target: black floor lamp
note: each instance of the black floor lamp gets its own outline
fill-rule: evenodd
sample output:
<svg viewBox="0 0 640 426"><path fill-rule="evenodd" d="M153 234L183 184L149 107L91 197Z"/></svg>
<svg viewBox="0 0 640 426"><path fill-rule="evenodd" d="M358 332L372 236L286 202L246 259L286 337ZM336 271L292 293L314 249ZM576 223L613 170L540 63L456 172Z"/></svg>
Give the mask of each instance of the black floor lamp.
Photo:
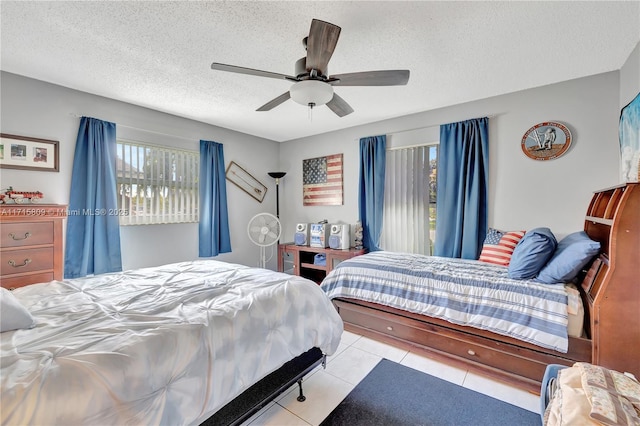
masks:
<svg viewBox="0 0 640 426"><path fill-rule="evenodd" d="M276 217L279 218L279 183L280 179L284 177L286 174L286 172L268 172L269 176L275 179L276 187Z"/></svg>

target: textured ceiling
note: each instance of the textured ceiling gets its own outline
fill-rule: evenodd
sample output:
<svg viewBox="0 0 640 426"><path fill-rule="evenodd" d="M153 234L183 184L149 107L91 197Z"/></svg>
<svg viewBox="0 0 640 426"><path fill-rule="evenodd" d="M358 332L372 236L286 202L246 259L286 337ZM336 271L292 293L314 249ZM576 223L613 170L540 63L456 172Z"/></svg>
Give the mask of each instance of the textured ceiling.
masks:
<svg viewBox="0 0 640 426"><path fill-rule="evenodd" d="M1 22L1 70L10 72L278 141L288 140L604 72L620 69L640 39L640 1L616 2L397 2L254 1L204 2L65 2L15 2L3 0L0 4ZM295 61L305 55L301 39L308 34L312 17L343 27L337 46L329 65L330 74L386 69L410 69L411 76L407 87L337 87L335 91L355 109L354 113L340 119L325 107L316 108L310 121L307 109L290 100L268 112L255 112L257 108L290 88L287 81L210 70L212 61L292 75Z"/></svg>

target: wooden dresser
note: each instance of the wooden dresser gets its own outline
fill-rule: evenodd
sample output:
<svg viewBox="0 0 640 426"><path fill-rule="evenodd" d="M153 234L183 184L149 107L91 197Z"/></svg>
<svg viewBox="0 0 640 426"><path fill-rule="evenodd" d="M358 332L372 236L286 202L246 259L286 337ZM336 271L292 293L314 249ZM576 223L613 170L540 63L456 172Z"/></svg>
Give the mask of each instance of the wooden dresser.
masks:
<svg viewBox="0 0 640 426"><path fill-rule="evenodd" d="M62 279L64 266L63 241L63 221L66 216L67 205L37 204L11 204L9 205L0 205L0 279L2 287L11 289L31 284Z"/></svg>

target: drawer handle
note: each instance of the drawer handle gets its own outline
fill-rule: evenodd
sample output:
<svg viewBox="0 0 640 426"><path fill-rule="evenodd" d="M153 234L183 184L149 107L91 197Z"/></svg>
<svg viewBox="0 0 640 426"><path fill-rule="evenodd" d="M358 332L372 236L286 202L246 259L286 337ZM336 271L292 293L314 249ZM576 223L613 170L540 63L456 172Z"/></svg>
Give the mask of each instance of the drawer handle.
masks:
<svg viewBox="0 0 640 426"><path fill-rule="evenodd" d="M393 327L392 326L388 326L385 328L389 331L393 331Z"/></svg>
<svg viewBox="0 0 640 426"><path fill-rule="evenodd" d="M32 235L30 232L25 232L24 237L17 237L14 233L10 233L9 235L13 240L17 241L21 240L25 240L26 239Z"/></svg>
<svg viewBox="0 0 640 426"><path fill-rule="evenodd" d="M28 265L32 261L30 258L26 258L23 263L18 265L14 260L10 260L9 259L8 264L15 268L24 267Z"/></svg>
<svg viewBox="0 0 640 426"><path fill-rule="evenodd" d="M474 351L470 349L467 352L469 355L474 356L476 355L475 351Z"/></svg>

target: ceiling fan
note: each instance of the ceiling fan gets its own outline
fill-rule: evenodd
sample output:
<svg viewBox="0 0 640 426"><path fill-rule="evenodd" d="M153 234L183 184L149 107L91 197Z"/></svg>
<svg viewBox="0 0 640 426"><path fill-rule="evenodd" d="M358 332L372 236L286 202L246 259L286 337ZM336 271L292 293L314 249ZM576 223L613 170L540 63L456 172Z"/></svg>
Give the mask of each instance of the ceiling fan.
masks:
<svg viewBox="0 0 640 426"><path fill-rule="evenodd" d="M295 67L295 76L212 62L211 69L264 77L287 80L294 83L288 91L261 106L257 111L268 111L290 99L311 109L317 106L326 104L337 116L342 117L354 112L352 108L343 98L334 93L333 86L385 86L406 85L410 74L410 70L390 70L370 71L329 75L327 66L336 46L341 29L341 27L313 18L308 37L303 38L303 44L307 51L307 55L296 62Z"/></svg>

